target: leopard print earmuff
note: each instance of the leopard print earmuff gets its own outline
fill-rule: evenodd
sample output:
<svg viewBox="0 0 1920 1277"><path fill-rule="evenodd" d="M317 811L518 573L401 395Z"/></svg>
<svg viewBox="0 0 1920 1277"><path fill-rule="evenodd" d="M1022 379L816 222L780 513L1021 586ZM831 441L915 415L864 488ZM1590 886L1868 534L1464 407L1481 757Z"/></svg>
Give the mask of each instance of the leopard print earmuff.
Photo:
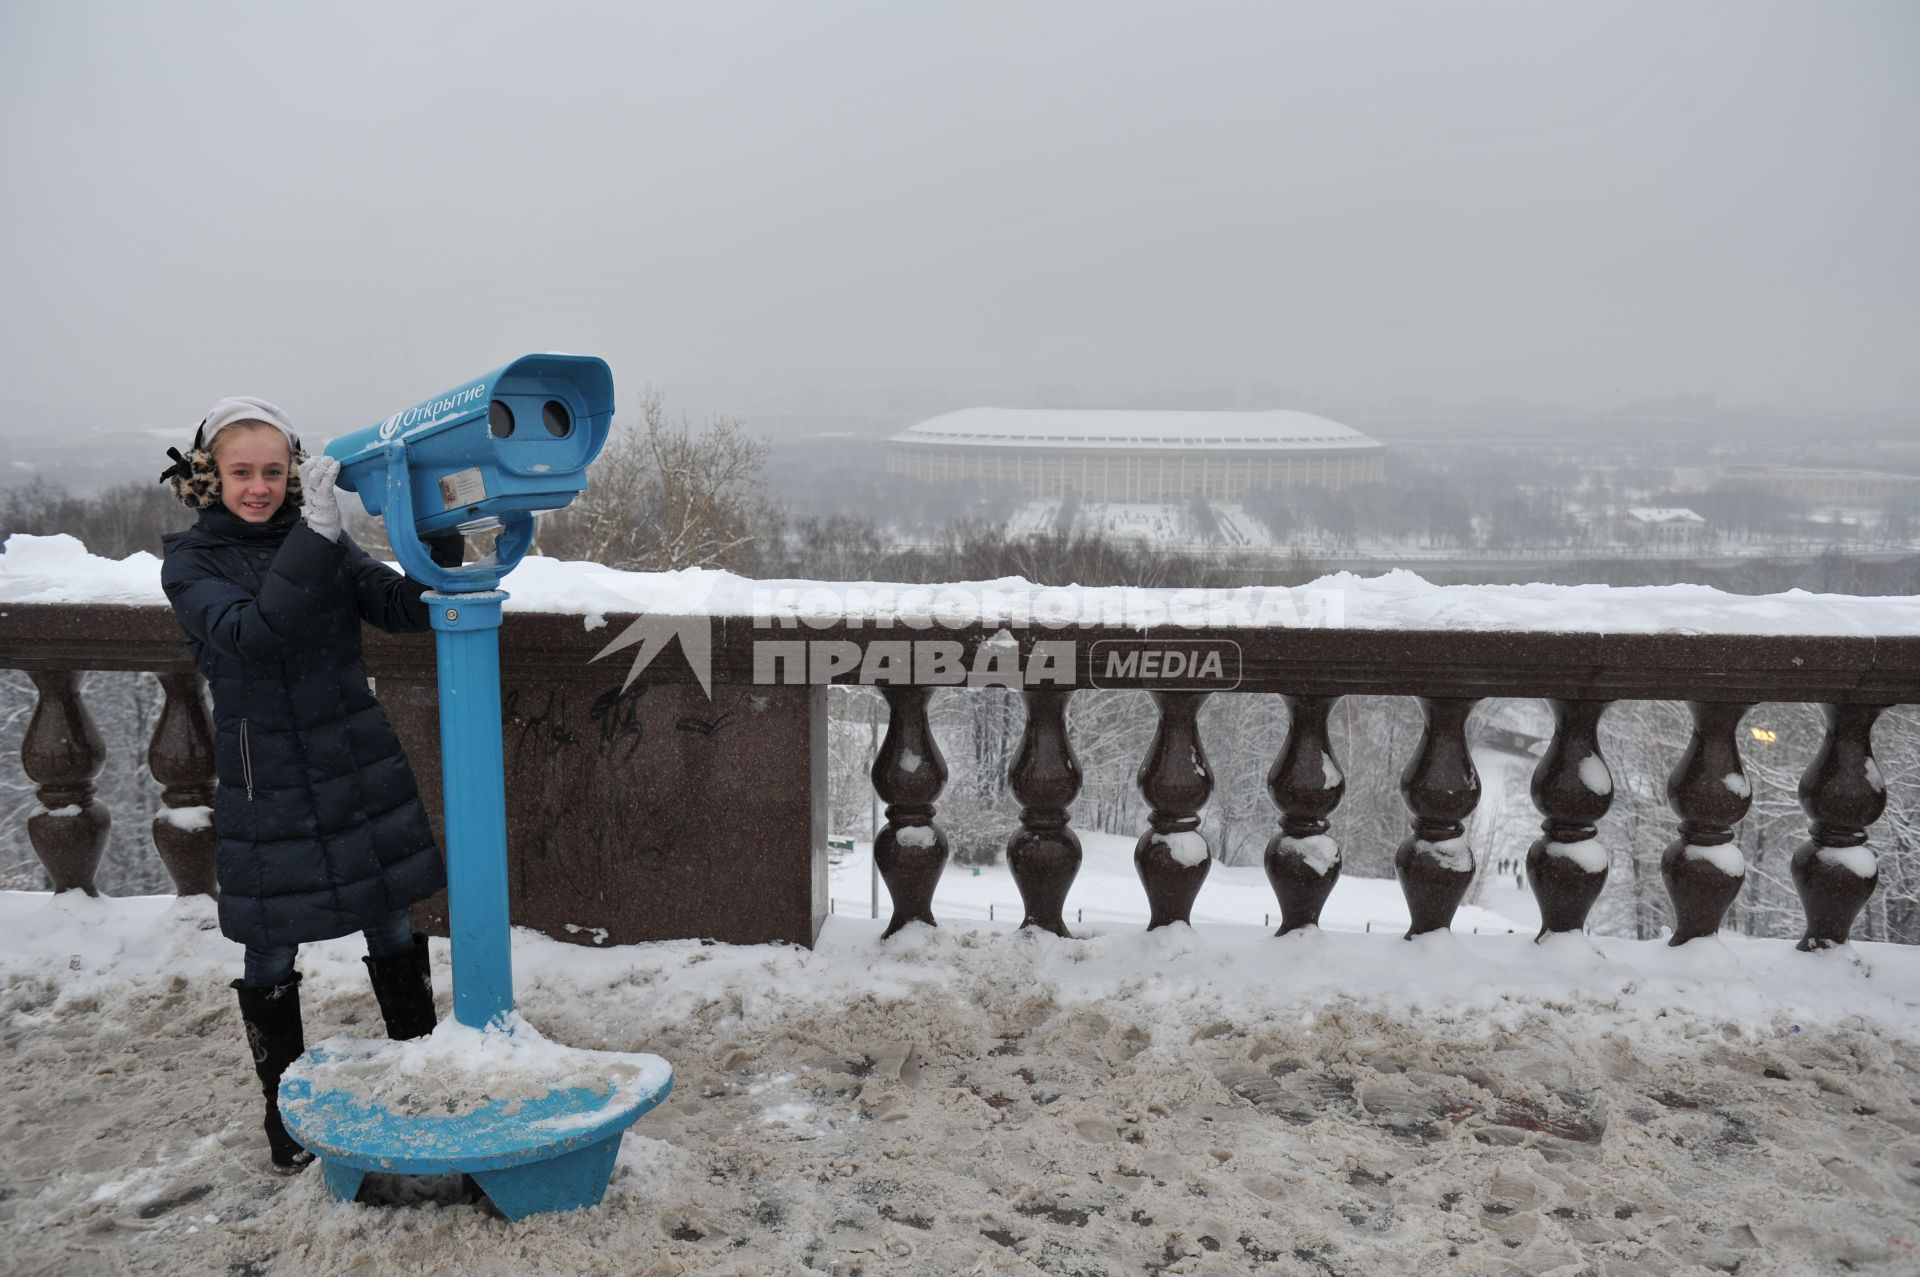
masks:
<svg viewBox="0 0 1920 1277"><path fill-rule="evenodd" d="M168 448L167 453L174 463L159 476L159 481L169 483L173 494L189 508L199 512L220 506L221 481L211 447L203 445L201 430L205 424L204 419L195 435L193 445L185 456L176 448ZM302 503L302 490L298 468L309 456L296 440L293 445L285 501L287 507L298 508ZM257 423L272 428L269 423Z"/></svg>

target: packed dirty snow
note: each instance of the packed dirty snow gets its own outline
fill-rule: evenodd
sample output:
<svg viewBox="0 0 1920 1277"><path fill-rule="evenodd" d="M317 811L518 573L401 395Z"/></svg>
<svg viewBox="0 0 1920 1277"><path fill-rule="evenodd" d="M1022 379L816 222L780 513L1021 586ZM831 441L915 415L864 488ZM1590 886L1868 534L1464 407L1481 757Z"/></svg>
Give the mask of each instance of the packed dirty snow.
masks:
<svg viewBox="0 0 1920 1277"><path fill-rule="evenodd" d="M334 1204L315 1172L284 1180L267 1174L255 1083L227 984L239 962L204 901L0 894L0 1007L8 1085L0 1093L0 1270L19 1275L312 1273L793 1274L1694 1274L1912 1273L1920 1242L1920 951L1867 943L1820 955L1732 937L1687 945L1440 932L1409 943L1388 935L1312 930L1278 939L1262 926L1083 925L1071 941L963 920L879 940L883 920L831 916L815 949L680 942L595 949L514 933L519 1010L553 1043L662 1056L677 1070L676 1091L628 1134L602 1207L511 1224L466 1201L458 1178L374 1180L369 1204ZM301 958L309 1040L379 1031L357 940L306 946ZM434 979L446 1007L449 950L433 942Z"/></svg>

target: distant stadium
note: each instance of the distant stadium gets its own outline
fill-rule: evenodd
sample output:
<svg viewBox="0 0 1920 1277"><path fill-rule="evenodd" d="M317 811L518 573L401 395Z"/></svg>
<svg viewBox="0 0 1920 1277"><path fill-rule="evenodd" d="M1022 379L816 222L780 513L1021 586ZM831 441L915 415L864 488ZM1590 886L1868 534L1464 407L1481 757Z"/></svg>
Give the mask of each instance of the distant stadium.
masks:
<svg viewBox="0 0 1920 1277"><path fill-rule="evenodd" d="M1071 494L1092 502L1178 503L1198 492L1215 501L1238 501L1254 488L1340 488L1383 480L1384 445L1356 430L1314 414L1283 410L1251 412L973 408L937 416L888 439L887 471L932 481L981 480L1015 486L1032 500L1060 500Z"/></svg>

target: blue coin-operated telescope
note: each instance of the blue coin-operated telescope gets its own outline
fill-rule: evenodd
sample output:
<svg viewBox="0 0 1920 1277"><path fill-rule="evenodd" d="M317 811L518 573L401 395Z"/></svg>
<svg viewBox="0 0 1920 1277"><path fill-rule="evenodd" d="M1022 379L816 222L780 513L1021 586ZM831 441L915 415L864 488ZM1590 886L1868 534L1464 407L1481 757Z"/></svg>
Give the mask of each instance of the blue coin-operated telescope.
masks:
<svg viewBox="0 0 1920 1277"><path fill-rule="evenodd" d="M408 574L444 592L489 591L524 556L531 542L535 513L566 507L587 485L587 469L606 441L614 406L612 375L605 361L589 356L535 353L395 414L376 425L331 441L325 452L341 461L340 488L358 493L368 513L385 519L397 558ZM453 531L472 533L501 528L494 554L473 565L451 570L432 563L419 539Z"/></svg>
<svg viewBox="0 0 1920 1277"><path fill-rule="evenodd" d="M564 508L587 486L587 469L606 441L614 405L611 371L603 360L585 356L533 353L328 444L326 453L342 462L338 486L358 493L369 513L384 518L394 553L409 575L433 587L422 595L436 633L455 1020L471 1029L512 1038L518 1026L530 1057L551 1055L513 1014L498 637L505 592L496 587L530 549L536 513ZM281 1113L297 1139L319 1157L331 1192L351 1201L369 1170L417 1174L468 1172L508 1217L593 1205L602 1198L624 1130L671 1091L672 1069L655 1056L599 1057L613 1083L583 1088L599 1053L583 1052L543 1099L500 1100L460 1115L395 1113L365 1097L363 1088L331 1084L377 1067L400 1043L311 1049L281 1085ZM495 551L472 565L450 568L433 563L421 539L449 532L473 533L499 528Z"/></svg>

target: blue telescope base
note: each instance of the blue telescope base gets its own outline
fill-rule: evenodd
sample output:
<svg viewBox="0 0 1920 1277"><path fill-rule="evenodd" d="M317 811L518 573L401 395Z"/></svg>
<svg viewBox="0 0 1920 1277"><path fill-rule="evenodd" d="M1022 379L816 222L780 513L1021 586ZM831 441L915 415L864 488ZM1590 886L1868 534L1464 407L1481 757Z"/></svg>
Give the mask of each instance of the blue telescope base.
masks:
<svg viewBox="0 0 1920 1277"><path fill-rule="evenodd" d="M380 1058L401 1044L335 1040L310 1048L279 1085L279 1112L295 1139L316 1156L333 1197L352 1202L369 1172L415 1175L466 1173L509 1219L594 1206L602 1201L625 1130L672 1091L672 1067L656 1056L636 1075L600 1090L548 1081L593 1076L592 1052L580 1052L580 1071L533 1075L520 1098L491 1099L467 1113L401 1113L339 1086L362 1063L381 1068ZM502 1047L518 1041L544 1059L537 1033L515 1035L497 640L505 591L422 594L437 638L454 1020L481 1037L458 1045L484 1085Z"/></svg>
<svg viewBox="0 0 1920 1277"><path fill-rule="evenodd" d="M283 1080L278 1099L288 1130L319 1160L330 1193L340 1201L354 1201L368 1172L420 1175L468 1173L508 1220L598 1205L604 1195L625 1130L671 1093L671 1073L656 1089L609 1103L609 1095L578 1087L554 1090L544 1097L493 1101L472 1112L453 1116L396 1114L340 1091L315 1091L305 1077ZM325 1064L328 1055L322 1046L306 1053L311 1064Z"/></svg>

